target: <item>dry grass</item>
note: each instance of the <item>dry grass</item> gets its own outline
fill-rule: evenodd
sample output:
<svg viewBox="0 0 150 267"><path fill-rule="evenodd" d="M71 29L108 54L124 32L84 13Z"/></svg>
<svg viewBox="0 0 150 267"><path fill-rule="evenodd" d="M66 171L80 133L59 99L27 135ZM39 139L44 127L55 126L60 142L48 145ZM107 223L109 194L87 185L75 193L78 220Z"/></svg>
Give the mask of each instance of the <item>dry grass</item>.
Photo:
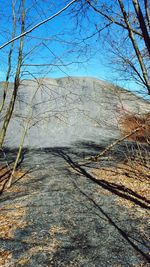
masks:
<svg viewBox="0 0 150 267"><path fill-rule="evenodd" d="M125 153L126 161L123 163L116 164L116 166L103 169L93 170L92 169L92 173L99 179L103 179L108 182L123 186L133 191L148 200L150 200L150 158L148 145L150 144L150 112L141 115L137 114L133 114L127 111L122 111L119 116L119 126L122 136L130 135L135 129L140 128L139 130L127 138L130 141L134 141L135 149L133 145L132 149L127 147L127 151L123 153ZM135 205L131 202L120 198L118 202L122 205L132 206ZM143 143L145 143L143 147Z"/></svg>
<svg viewBox="0 0 150 267"><path fill-rule="evenodd" d="M131 114L125 113L124 114L120 116L119 123L120 130L122 134L122 136L124 136L130 133L134 130L139 127L141 127L141 129L140 130L129 137L128 140L136 141L144 143L150 142L150 112L142 115Z"/></svg>
<svg viewBox="0 0 150 267"><path fill-rule="evenodd" d="M12 204L5 206L5 209L1 208L0 213L0 238L7 239L12 239L16 230L19 229L23 229L27 224L26 220L25 222L26 213L26 209L25 207L21 207L21 204Z"/></svg>
<svg viewBox="0 0 150 267"><path fill-rule="evenodd" d="M150 180L145 178L150 176L150 169L143 166L139 164L136 165L136 170L134 165L132 164L126 163L122 163L120 164L119 164L115 167L111 167L96 169L92 169L92 173L96 178L100 180L104 180L110 183L113 183L119 186L122 186L131 190L150 201ZM134 203L128 200L121 198L117 200L119 204L124 205L124 204L129 207L135 206L134 205Z"/></svg>
<svg viewBox="0 0 150 267"><path fill-rule="evenodd" d="M37 254L40 253L47 253L52 256L54 255L61 246L62 242L61 241L57 239L57 235L61 233L62 234L67 234L68 232L68 230L62 227L59 227L55 225L54 225L49 229L48 234L43 241L39 241L38 238L38 233L34 232L31 235L28 239L24 240L24 242L29 244L32 245L33 243L33 246L21 257L17 260L16 264L23 266L29 263L31 258L32 257ZM52 266L54 265L49 265Z"/></svg>
<svg viewBox="0 0 150 267"><path fill-rule="evenodd" d="M12 266L11 264L12 260L12 253L9 251L4 250L0 250L0 265L1 267Z"/></svg>
<svg viewBox="0 0 150 267"><path fill-rule="evenodd" d="M22 266L27 266L25 265L29 264L30 260L30 256L24 256L20 257L15 263L15 267L17 265L21 267Z"/></svg>
<svg viewBox="0 0 150 267"><path fill-rule="evenodd" d="M11 252L2 250L0 253L0 266L5 267L9 263L8 267L9 266L26 266L30 261L32 257L39 253L47 253L52 256L54 255L61 246L62 242L61 241L57 239L57 234L67 234L68 232L69 231L64 228L53 225L49 230L44 240L39 240L38 233L36 232L31 233L30 237L27 238L21 241L23 242L30 245L30 248L20 257L16 260L13 260L12 254ZM13 229L10 230L6 226L3 230L2 233L1 233L3 237L8 238L13 238L13 234L16 229L24 228L27 224L21 220L20 219L21 214L22 214L22 216L26 215L18 212L17 211L17 215L13 210L13 216L16 216L18 221L20 220L17 224L16 221L12 220L13 225ZM8 217L4 218L7 220L6 224L10 226L10 221L8 221ZM8 236L7 234L7 230L9 230L9 231Z"/></svg>
<svg viewBox="0 0 150 267"><path fill-rule="evenodd" d="M9 180L11 173L12 169L8 169L8 167L6 166L1 166L0 169L0 193L1 191L5 191L7 190L9 192L21 192L24 190L19 186L15 185L12 187L8 189L7 186L7 181ZM23 170L16 170L14 174L14 178L13 182L15 182L25 176L25 171ZM27 178L27 175L26 176Z"/></svg>
<svg viewBox="0 0 150 267"><path fill-rule="evenodd" d="M53 225L49 230L50 235L53 236L57 234L67 234L68 232L68 230L62 227L59 227L55 225Z"/></svg>
<svg viewBox="0 0 150 267"><path fill-rule="evenodd" d="M26 208L21 206L21 204L11 204L6 206L4 207L6 208L1 208L0 211L0 238L3 239L7 240L8 239L10 240L14 238L15 232L19 229L23 229L27 226L26 217ZM0 266L16 266L12 257L12 253L3 249L0 252Z"/></svg>
<svg viewBox="0 0 150 267"><path fill-rule="evenodd" d="M52 253L52 255L57 252L57 251L61 246L61 242L57 240L54 238L51 243L52 244L43 244L35 245L26 252L28 253L26 253L22 256L15 262L15 266L26 266L30 261L32 257L39 253L47 253L51 255ZM49 265L52 266L54 265Z"/></svg>

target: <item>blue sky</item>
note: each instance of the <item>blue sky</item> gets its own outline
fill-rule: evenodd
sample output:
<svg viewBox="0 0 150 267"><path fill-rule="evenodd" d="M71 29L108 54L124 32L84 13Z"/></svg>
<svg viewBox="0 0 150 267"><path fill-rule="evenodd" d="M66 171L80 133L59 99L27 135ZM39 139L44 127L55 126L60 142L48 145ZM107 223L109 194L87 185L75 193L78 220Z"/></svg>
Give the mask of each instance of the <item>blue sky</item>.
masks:
<svg viewBox="0 0 150 267"><path fill-rule="evenodd" d="M25 44L24 53L29 52L34 46L40 44L34 51L30 56L24 63L27 64L59 64L57 65L70 64L69 65L65 67L61 66L50 68L49 67L50 71L47 75L54 77L58 77L66 75L64 74L79 76L77 75L92 76L102 78L102 79L107 78L107 72L104 67L101 61L102 60L100 56L92 56L93 51L89 55L87 51L84 56L85 51L78 53L78 50L85 50L84 46L89 45L88 43L83 44L76 47L76 43L80 42L82 38L86 38L88 36L93 33L93 28L88 26L86 27L86 21L81 21L84 25L84 29L86 28L86 33L81 32L82 37L78 34L76 30L76 22L72 20L67 16L66 17L67 11L58 17L37 29L26 37L25 38L26 46ZM31 20L31 16L36 19L32 19L33 24L35 24L46 17L56 12L55 10L59 10L60 6L58 6L54 11L46 12L46 4L44 9L45 13L39 16L35 13L35 9L31 9L28 15L27 20ZM9 50L9 47L5 47L3 51L0 51L4 60L2 68L0 70L0 75L1 79L5 78L5 74L7 66L7 60L6 55ZM5 19L5 28L8 29L12 28L11 17L8 21L6 16ZM10 39L9 30L7 36L4 34L5 38L1 34L0 44ZM44 43L48 46L49 50L41 44L42 38L46 39L50 38L50 41L44 39ZM10 15L11 13L11 5L7 5L6 9ZM33 68L27 68L38 72L39 68ZM82 64L71 64L71 62L82 62ZM48 72L48 67L42 67L44 73L46 68ZM14 55L13 63L16 59L16 55ZM94 50L96 47L93 48L88 48L89 50ZM14 44L17 48L18 41ZM99 44L96 49L100 49ZM91 39L90 44L92 47L92 41ZM3 30L1 28L1 33ZM67 44L69 42L72 44ZM60 58L62 62L58 59Z"/></svg>
<svg viewBox="0 0 150 267"><path fill-rule="evenodd" d="M24 58L24 65L22 68L22 73L21 78L33 78L33 76L40 77L61 77L69 75L70 76L87 76L94 77L112 82L124 87L134 90L139 88L134 82L119 80L117 75L114 71L109 63L108 44L104 39L107 39L107 33L102 32L100 38L97 34L93 38L87 39L87 37L91 35L96 31L96 27L99 27L103 25L103 20L100 25L99 16L92 11L87 19L85 18L80 21L80 15L77 27L77 20L67 15L73 7L51 21L37 29L25 37L24 56L28 53L30 56ZM53 5L49 5L49 0L41 1L36 1L26 0L26 8L30 7L35 1L35 3L29 11L26 18L26 23L27 27L35 24L58 11L65 4L63 0L59 5L54 2ZM1 36L0 37L0 44L10 39L12 26L11 11L11 1L8 0L4 8L4 4L0 3L1 18L0 25ZM2 61L0 72L0 80L4 80L7 67L7 56L10 46L9 46L0 51L0 54ZM12 67L14 68L11 79L13 82L13 72L14 74L17 58L16 59L17 53L16 52L18 47L19 41L15 42L15 51L12 60ZM27 66L30 64L53 64L49 66ZM19 33L20 26L18 21L16 34ZM18 8L16 3L16 13ZM34 53L29 53L32 49ZM5 12L5 16L1 15ZM115 31L119 31L117 27ZM18 4L21 1L17 1ZM84 38L86 40L82 42Z"/></svg>

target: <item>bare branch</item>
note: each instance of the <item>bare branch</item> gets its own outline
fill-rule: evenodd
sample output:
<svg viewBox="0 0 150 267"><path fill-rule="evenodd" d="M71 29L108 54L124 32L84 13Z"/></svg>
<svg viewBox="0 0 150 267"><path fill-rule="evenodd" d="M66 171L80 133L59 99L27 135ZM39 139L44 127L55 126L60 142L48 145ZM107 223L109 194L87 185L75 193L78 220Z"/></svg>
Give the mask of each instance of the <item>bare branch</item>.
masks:
<svg viewBox="0 0 150 267"><path fill-rule="evenodd" d="M150 15L149 11L148 0L144 0L145 8L146 17L148 24L149 30L150 28Z"/></svg>
<svg viewBox="0 0 150 267"><path fill-rule="evenodd" d="M5 47L11 43L21 38L22 37L23 37L37 28L49 21L53 19L59 15L63 12L74 3L78 0L73 0L60 10L51 16L44 20L40 22L28 30L12 39L0 46L0 50L1 49Z"/></svg>
<svg viewBox="0 0 150 267"><path fill-rule="evenodd" d="M123 15L124 19L125 22L128 30L129 37L131 41L135 52L141 69L145 82L148 92L149 95L150 93L150 82L148 76L147 70L145 65L140 51L134 36L134 34L131 27L126 11L123 3L122 0L118 0L118 2L120 6L121 11Z"/></svg>
<svg viewBox="0 0 150 267"><path fill-rule="evenodd" d="M0 104L0 113L2 112L4 105L6 97L9 81L12 65L11 66L12 56L14 46L14 42L12 42L8 55L8 67L6 75L6 79L4 85L4 90L1 103ZM16 19L15 10L14 6L15 8L15 4L12 0L12 19L13 27L12 34L12 38L14 38L16 30Z"/></svg>
<svg viewBox="0 0 150 267"><path fill-rule="evenodd" d="M122 27L123 28L127 30L129 28L125 27L127 26L125 25L120 22L119 22L112 17L109 16L100 10L95 7L89 0L87 0L87 2L93 9L95 11L100 14L111 22L117 25ZM142 37L142 34L134 29L132 29L132 32L136 34L137 35Z"/></svg>
<svg viewBox="0 0 150 267"><path fill-rule="evenodd" d="M132 131L121 138L116 140L106 147L102 152L97 155L92 157L86 158L86 161L80 164L80 166L88 164L92 162L94 162L98 160L99 158L103 156L114 147L118 144L125 140L131 136L136 133L143 128L143 125L142 125L138 127Z"/></svg>
<svg viewBox="0 0 150 267"><path fill-rule="evenodd" d="M138 21L139 21L140 26L143 36L144 41L150 56L150 39L146 25L142 11L138 0L134 0L132 1L134 6Z"/></svg>
<svg viewBox="0 0 150 267"><path fill-rule="evenodd" d="M83 61L81 62L77 61L73 62L75 61L68 63L57 64L53 63L49 63L45 64L46 63L41 64L43 63L39 64L23 64L22 66L39 67L50 66L56 66L57 67L62 66L66 67L64 66L69 66L73 64L78 64L85 63Z"/></svg>

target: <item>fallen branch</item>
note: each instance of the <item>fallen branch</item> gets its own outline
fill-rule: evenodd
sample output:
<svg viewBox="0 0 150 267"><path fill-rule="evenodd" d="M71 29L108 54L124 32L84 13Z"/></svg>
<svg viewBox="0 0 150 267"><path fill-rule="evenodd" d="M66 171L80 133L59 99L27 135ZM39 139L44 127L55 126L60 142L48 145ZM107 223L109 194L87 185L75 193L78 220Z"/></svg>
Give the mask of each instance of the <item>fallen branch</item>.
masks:
<svg viewBox="0 0 150 267"><path fill-rule="evenodd" d="M140 129L145 127L142 125L140 126L139 127L135 129L131 132L127 134L121 138L116 140L109 145L100 153L95 156L90 157L85 159L87 161L82 162L80 165L80 166L88 164L92 162L96 162L99 158L103 156L115 146L119 143L123 141L134 134L140 130L142 130Z"/></svg>

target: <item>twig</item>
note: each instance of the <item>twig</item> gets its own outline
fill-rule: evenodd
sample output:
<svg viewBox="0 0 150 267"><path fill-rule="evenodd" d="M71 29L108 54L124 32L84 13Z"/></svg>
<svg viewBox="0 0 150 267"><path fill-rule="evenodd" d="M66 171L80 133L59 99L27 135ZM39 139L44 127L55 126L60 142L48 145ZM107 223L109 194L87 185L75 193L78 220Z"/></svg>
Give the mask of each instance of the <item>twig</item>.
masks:
<svg viewBox="0 0 150 267"><path fill-rule="evenodd" d="M131 132L127 134L121 138L116 140L109 145L100 153L95 156L93 156L85 159L87 160L85 161L84 162L80 164L80 166L91 163L91 162L95 162L96 161L101 157L103 156L114 147L114 146L123 141L137 132L142 128L143 128L143 125L141 125L141 126L135 129Z"/></svg>
<svg viewBox="0 0 150 267"><path fill-rule="evenodd" d="M34 26L25 32L19 35L12 39L0 46L0 50L1 49L5 47L11 43L17 40L31 32L45 23L51 20L63 12L70 6L75 2L78 0L74 0L70 2L67 5L57 12L51 16L44 20L38 23Z"/></svg>

